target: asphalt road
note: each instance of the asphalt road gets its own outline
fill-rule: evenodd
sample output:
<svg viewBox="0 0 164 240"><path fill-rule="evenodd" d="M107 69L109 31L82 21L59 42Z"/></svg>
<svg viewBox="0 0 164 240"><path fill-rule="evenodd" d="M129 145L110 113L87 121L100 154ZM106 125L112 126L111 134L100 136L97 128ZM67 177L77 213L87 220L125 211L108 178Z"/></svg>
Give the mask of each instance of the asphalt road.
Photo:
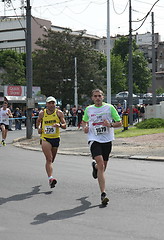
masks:
<svg viewBox="0 0 164 240"><path fill-rule="evenodd" d="M0 147L0 239L5 240L48 240L52 238L56 240L85 240L125 240L151 240L163 240L164 236L163 230L164 208L163 200L164 198L164 187L163 162L138 161L125 159L111 159L106 174L106 188L110 201L107 207L101 209L100 200L100 194L97 183L91 176L91 160L89 156L82 156L58 155L54 164L54 175L58 180L56 187L52 192L49 188L47 178L44 167L45 162L43 154L41 152L26 150L14 147L11 143L12 139L23 133L23 131L9 132L8 143L6 147Z"/></svg>

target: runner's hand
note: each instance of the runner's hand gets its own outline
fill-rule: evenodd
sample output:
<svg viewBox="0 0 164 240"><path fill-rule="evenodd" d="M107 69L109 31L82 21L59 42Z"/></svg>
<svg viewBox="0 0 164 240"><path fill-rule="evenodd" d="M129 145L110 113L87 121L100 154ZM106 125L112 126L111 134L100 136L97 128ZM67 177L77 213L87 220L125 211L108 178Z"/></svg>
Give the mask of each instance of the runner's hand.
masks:
<svg viewBox="0 0 164 240"><path fill-rule="evenodd" d="M104 120L103 122L103 126L111 127L110 126L110 122L108 120Z"/></svg>
<svg viewBox="0 0 164 240"><path fill-rule="evenodd" d="M86 125L83 129L84 133L88 133L89 131L89 127L87 126Z"/></svg>
<svg viewBox="0 0 164 240"><path fill-rule="evenodd" d="M38 128L38 134L42 134L42 130L43 132L42 128Z"/></svg>

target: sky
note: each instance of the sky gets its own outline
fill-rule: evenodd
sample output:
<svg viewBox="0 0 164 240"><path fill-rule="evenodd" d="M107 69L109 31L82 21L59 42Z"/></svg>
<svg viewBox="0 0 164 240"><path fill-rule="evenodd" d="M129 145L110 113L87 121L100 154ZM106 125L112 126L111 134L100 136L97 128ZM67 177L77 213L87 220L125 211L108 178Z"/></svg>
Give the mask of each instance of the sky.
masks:
<svg viewBox="0 0 164 240"><path fill-rule="evenodd" d="M73 30L87 30L87 33L90 34L96 35L100 37L107 36L107 0L30 0L30 4L32 7L32 16L52 21L52 25L69 28ZM164 0L131 0L132 12L132 24L133 34L138 33L143 34L147 32L152 32L152 20L151 13L149 14L144 22L139 20L144 18L153 6L152 12L154 12L154 29L155 33L159 33L161 37L161 41L164 41ZM109 0L110 16L109 15L110 20L109 24L110 28L110 35L115 36L118 34L127 35L129 31L129 0ZM6 0L5 9L4 7L4 3L0 0L0 16L11 16L20 15L21 11L20 7L23 0L12 0L10 5L6 4L11 0ZM153 7L154 3L156 5Z"/></svg>

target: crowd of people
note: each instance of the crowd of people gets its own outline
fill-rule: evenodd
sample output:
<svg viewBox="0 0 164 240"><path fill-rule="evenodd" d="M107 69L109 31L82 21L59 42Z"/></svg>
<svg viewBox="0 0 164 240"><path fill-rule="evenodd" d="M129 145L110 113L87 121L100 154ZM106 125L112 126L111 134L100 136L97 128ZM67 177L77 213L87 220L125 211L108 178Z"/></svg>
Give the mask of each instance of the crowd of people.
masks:
<svg viewBox="0 0 164 240"><path fill-rule="evenodd" d="M75 105L69 109L63 108L63 110L62 110L68 127L76 127L79 129L83 128L82 127L82 120L84 113L85 108L84 108L81 106L76 107ZM7 101L7 108L11 111L12 117L13 118L9 118L9 124L8 131L17 130L21 130L23 123L26 127L26 109L24 112L21 108L17 107L14 109L13 109L9 106L8 105ZM142 105L133 106L133 122L139 122L140 118L143 121L145 118L145 106L144 104ZM122 103L118 103L117 107L116 105L115 107L120 117L122 118L124 113L127 112L125 113L129 114L129 108L128 108L125 110L121 104ZM39 113L41 109L35 108L34 107L32 114L33 121L32 122L35 129L37 128L36 124ZM59 108L61 107L57 106L58 109L61 109ZM1 109L3 106L0 107ZM14 125L14 129L13 127Z"/></svg>
<svg viewBox="0 0 164 240"><path fill-rule="evenodd" d="M133 105L132 111L133 109L133 122L135 123L140 121L141 118L142 121L145 120L145 104L141 104L143 105L135 105L137 106ZM121 118L122 118L124 113L127 113L129 116L130 111L129 108L125 109L123 107L120 102L119 104L118 102L118 105L114 107L116 108L118 113Z"/></svg>

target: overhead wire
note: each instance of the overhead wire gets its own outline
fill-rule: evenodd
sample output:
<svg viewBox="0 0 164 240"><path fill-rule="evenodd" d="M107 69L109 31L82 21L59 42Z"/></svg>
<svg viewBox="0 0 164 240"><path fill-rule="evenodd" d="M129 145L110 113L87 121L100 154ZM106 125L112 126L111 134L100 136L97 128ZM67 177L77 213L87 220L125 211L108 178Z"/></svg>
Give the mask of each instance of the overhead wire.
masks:
<svg viewBox="0 0 164 240"><path fill-rule="evenodd" d="M24 29L25 33L26 35L26 29L22 24L18 15L17 14L16 9L15 9L13 4L11 0L11 5L13 9L13 10L15 13L17 19L23 31Z"/></svg>
<svg viewBox="0 0 164 240"><path fill-rule="evenodd" d="M125 7L122 12L118 13L116 10L114 2L114 0L112 0L113 9L116 14L118 15L122 15L126 10L129 3L129 0L127 2L125 6Z"/></svg>
<svg viewBox="0 0 164 240"><path fill-rule="evenodd" d="M139 27L136 29L131 31L133 32L138 31L143 25L149 15L157 2L161 1L159 0L157 0L152 6L151 8L145 16L145 17L140 20L134 21L131 22L138 22L143 21Z"/></svg>

